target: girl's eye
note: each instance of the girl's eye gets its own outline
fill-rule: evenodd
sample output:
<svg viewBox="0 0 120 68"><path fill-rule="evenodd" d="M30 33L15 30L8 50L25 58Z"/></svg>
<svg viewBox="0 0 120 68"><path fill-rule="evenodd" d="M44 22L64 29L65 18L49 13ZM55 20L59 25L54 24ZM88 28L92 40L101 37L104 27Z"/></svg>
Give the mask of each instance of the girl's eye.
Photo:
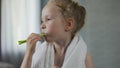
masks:
<svg viewBox="0 0 120 68"><path fill-rule="evenodd" d="M48 18L47 21L52 19Z"/></svg>

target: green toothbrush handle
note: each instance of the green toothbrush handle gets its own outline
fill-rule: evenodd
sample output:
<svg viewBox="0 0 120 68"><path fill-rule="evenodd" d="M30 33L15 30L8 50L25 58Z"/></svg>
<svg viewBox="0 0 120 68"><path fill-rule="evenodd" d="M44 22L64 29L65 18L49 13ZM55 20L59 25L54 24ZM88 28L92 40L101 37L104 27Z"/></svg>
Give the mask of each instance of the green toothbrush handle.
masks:
<svg viewBox="0 0 120 68"><path fill-rule="evenodd" d="M23 44L27 42L27 40L22 40L18 41L19 46L20 45ZM41 37L45 37L47 35L45 34L40 34Z"/></svg>

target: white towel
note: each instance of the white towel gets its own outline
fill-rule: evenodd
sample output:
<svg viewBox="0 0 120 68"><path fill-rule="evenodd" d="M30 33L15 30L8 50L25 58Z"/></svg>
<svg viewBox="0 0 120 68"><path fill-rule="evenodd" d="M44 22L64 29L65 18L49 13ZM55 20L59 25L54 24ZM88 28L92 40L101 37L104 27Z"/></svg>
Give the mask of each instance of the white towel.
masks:
<svg viewBox="0 0 120 68"><path fill-rule="evenodd" d="M76 34L72 41L67 49L64 60L62 68L86 68L85 65L85 60L87 51L87 47L84 41L81 37L82 36L80 36L77 34ZM52 68L52 67L54 64L54 50L53 45L49 44L46 42L42 43L43 44L39 43L38 42L36 49L36 50L33 56L32 63L32 67L30 68Z"/></svg>

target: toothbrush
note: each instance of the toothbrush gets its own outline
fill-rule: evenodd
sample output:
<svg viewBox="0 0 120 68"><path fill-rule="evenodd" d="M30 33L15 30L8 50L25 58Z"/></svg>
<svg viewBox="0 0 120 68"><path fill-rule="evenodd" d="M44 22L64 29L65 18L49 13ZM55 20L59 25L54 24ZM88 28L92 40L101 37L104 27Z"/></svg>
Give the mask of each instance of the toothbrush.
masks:
<svg viewBox="0 0 120 68"><path fill-rule="evenodd" d="M27 40L22 40L18 41L19 46L20 45L23 44L27 42ZM45 37L46 35L47 34L43 33L39 35L42 37Z"/></svg>

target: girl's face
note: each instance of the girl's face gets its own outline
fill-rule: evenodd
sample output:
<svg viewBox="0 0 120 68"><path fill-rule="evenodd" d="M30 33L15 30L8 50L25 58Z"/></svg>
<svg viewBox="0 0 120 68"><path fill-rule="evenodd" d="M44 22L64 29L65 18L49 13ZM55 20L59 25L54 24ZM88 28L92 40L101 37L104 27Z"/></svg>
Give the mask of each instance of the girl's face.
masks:
<svg viewBox="0 0 120 68"><path fill-rule="evenodd" d="M42 32L47 34L46 39L46 41L50 41L48 42L58 40L63 38L66 32L65 31L65 20L60 11L60 8L55 5L56 4L50 3L48 4L43 8L42 15L42 22L41 26Z"/></svg>

